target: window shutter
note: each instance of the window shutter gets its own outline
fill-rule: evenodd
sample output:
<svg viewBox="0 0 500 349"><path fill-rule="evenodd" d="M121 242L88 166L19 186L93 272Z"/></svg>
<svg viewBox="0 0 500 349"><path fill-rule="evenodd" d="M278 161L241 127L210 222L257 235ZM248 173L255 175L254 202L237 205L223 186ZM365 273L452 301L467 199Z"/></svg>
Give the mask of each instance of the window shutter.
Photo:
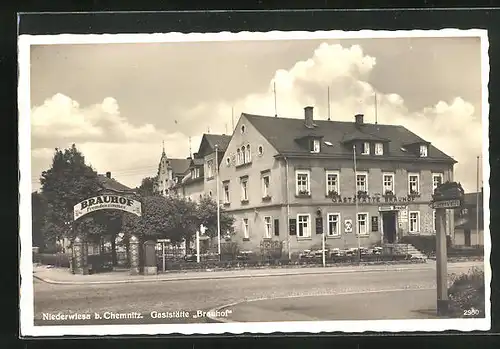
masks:
<svg viewBox="0 0 500 349"><path fill-rule="evenodd" d="M296 235L297 233L297 228L296 219L289 219L289 235Z"/></svg>
<svg viewBox="0 0 500 349"><path fill-rule="evenodd" d="M316 234L322 234L323 232L323 218L321 217L317 217L316 220Z"/></svg>
<svg viewBox="0 0 500 349"><path fill-rule="evenodd" d="M274 234L275 236L279 236L279 219L275 219L274 222Z"/></svg>

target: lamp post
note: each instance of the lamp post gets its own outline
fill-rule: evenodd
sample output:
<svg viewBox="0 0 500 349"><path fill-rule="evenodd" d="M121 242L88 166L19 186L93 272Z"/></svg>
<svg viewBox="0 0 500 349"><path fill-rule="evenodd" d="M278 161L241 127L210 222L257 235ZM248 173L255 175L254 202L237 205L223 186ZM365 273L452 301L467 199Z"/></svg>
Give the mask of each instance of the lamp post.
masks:
<svg viewBox="0 0 500 349"><path fill-rule="evenodd" d="M220 222L220 210L219 185L219 173L218 152L218 145L215 145L215 155L216 177L216 188L217 210L217 231L218 247L218 251L219 261L221 258L221 236L220 229L221 231Z"/></svg>
<svg viewBox="0 0 500 349"><path fill-rule="evenodd" d="M357 170L356 149L356 145L353 145L353 152L354 174L354 181L355 207L354 228L355 234L357 234L358 252L358 261L361 262L361 254L360 233L358 221L358 211L359 209L358 204L358 200L359 198L357 192Z"/></svg>

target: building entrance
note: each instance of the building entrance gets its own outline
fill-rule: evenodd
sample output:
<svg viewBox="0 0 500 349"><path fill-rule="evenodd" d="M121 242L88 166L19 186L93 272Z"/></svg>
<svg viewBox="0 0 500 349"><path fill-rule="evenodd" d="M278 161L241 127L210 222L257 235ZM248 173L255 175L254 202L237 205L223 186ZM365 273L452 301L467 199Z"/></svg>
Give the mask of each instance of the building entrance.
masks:
<svg viewBox="0 0 500 349"><path fill-rule="evenodd" d="M396 211L390 211L382 213L383 229L384 242L387 243L391 244L396 242L396 229L397 225L396 218Z"/></svg>

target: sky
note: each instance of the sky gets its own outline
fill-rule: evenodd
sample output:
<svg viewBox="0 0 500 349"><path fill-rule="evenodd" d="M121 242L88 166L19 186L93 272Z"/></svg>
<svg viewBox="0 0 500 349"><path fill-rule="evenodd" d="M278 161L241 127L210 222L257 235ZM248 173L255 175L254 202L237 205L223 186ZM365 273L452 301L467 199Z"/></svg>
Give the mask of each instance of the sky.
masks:
<svg viewBox="0 0 500 349"><path fill-rule="evenodd" d="M327 120L329 86L331 120L352 121L355 113L365 113L365 122L374 122L376 94L378 123L403 125L457 160L455 179L461 182L466 192L476 191L476 157L481 155L482 144L481 107L481 63L480 38L450 38L406 38L197 42L163 43L35 45L31 47L30 95L31 101L32 189L38 190L40 173L49 168L55 148L67 148L74 142L98 173L110 171L115 179L131 187L139 186L142 178L155 175L164 142L167 155L173 158L185 158L197 150L203 133L230 134L242 112L273 116L275 112L273 88L276 84L277 113L281 117L303 118L303 106L315 106L315 118Z"/></svg>

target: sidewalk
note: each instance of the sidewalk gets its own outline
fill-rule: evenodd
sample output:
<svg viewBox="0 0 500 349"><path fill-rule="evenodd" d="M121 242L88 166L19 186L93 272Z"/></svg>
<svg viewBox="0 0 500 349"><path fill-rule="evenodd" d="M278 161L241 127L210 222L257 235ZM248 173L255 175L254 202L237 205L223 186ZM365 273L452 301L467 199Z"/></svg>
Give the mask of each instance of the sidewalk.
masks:
<svg viewBox="0 0 500 349"><path fill-rule="evenodd" d="M74 285L139 283L196 280L205 280L280 276L301 275L364 272L400 271L411 270L435 270L435 262L429 261L425 263L413 264L385 265L353 266L311 267L252 269L227 270L219 271L201 271L169 272L156 275L130 275L128 270L116 271L105 273L90 275L77 275L71 274L67 268L49 268L45 266L33 266L33 276L37 279L51 284ZM481 267L484 262L462 262L458 263L449 264L449 269L462 269L466 270L474 266Z"/></svg>

